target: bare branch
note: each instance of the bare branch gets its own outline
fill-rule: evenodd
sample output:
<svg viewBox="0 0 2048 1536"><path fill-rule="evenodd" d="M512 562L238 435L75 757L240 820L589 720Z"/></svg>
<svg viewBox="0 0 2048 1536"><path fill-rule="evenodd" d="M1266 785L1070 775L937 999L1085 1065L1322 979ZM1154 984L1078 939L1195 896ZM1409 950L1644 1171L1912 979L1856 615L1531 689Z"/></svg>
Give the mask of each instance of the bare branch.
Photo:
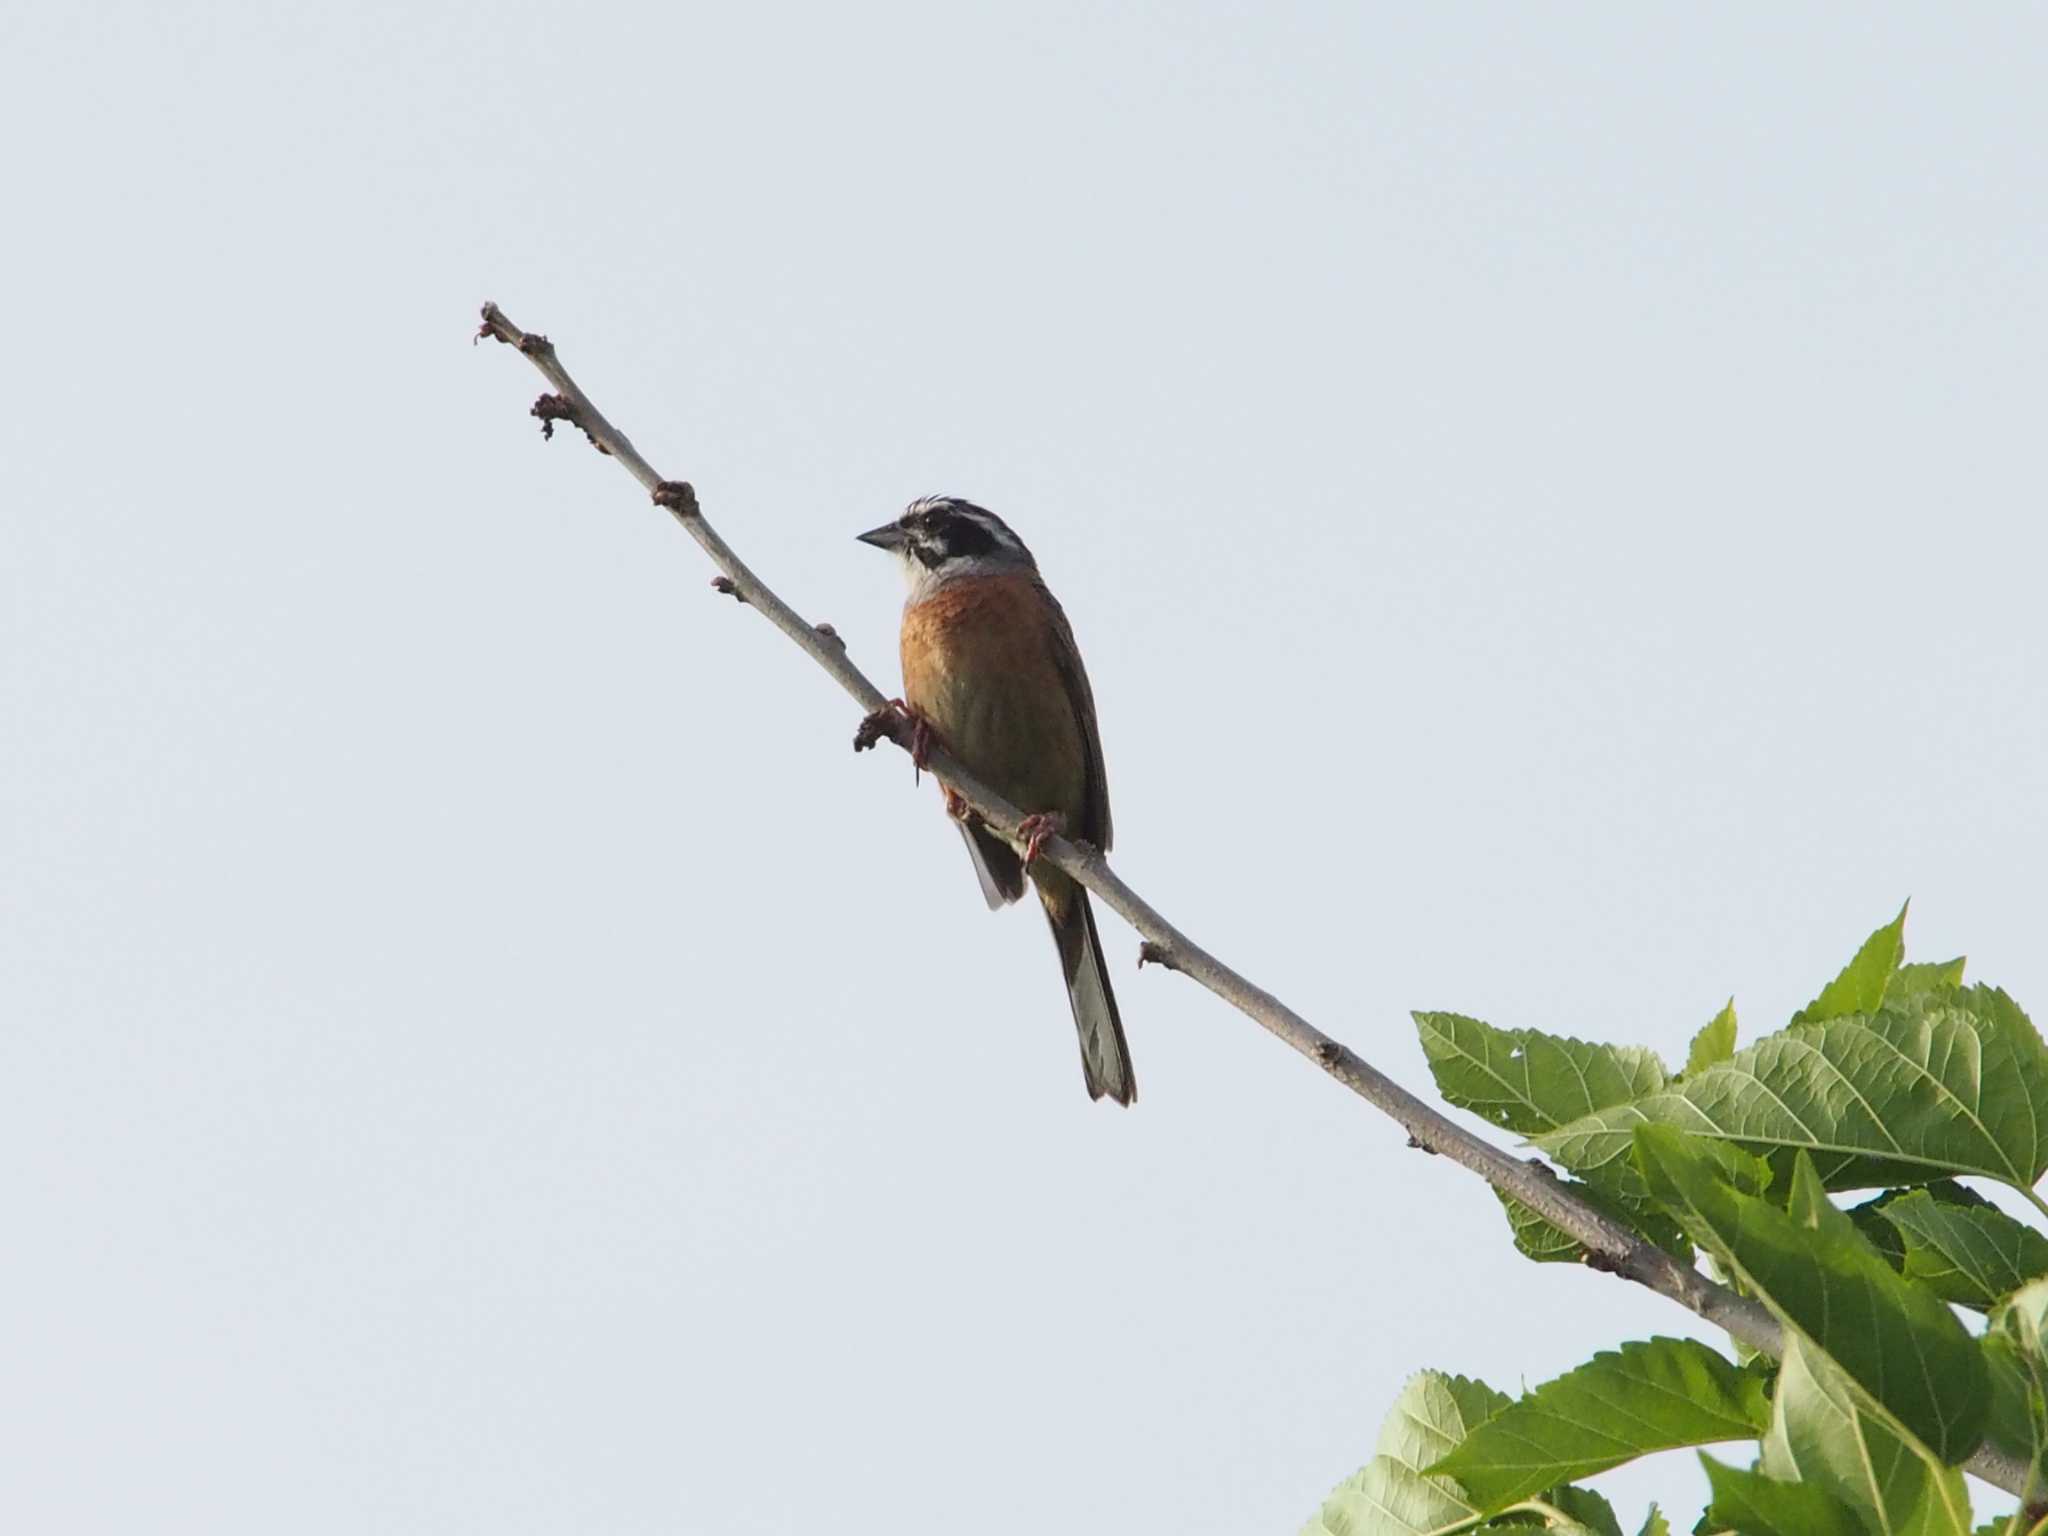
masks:
<svg viewBox="0 0 2048 1536"><path fill-rule="evenodd" d="M1630 1280L1676 1302L1743 1343L1775 1356L1782 1351L1779 1325L1766 1308L1710 1279L1577 1197L1543 1163L1523 1161L1458 1125L1187 938L1119 877L1098 850L1083 842L1053 835L1038 855L1078 880L1143 936L1139 960L1186 975L1253 1020L1399 1124L1414 1147L1449 1158L1578 1241L1589 1267ZM478 334L514 346L535 365L555 389L532 408L548 436L556 420L578 427L597 449L620 462L705 550L722 574L712 585L761 613L838 682L866 711L854 748L874 747L885 736L907 752L912 747L912 724L853 663L832 627L808 623L761 582L708 523L688 483L664 480L594 405L561 365L547 337L519 330L493 302L484 304ZM929 743L927 767L993 829L1015 841L1025 815L972 776L937 743ZM2026 1488L2025 1464L1987 1444L1965 1465L1975 1476L2017 1494Z"/></svg>

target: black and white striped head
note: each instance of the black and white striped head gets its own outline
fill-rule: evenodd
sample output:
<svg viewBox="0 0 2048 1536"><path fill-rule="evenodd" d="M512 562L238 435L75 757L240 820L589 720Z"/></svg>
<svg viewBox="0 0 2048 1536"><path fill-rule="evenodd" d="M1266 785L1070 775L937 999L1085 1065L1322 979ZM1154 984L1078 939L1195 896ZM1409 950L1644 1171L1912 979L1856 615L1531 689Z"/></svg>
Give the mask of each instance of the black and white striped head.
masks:
<svg viewBox="0 0 2048 1536"><path fill-rule="evenodd" d="M1036 570L1033 556L1002 519L986 509L960 498L939 496L915 500L897 520L858 536L861 541L899 555L914 594L960 577L1021 570Z"/></svg>

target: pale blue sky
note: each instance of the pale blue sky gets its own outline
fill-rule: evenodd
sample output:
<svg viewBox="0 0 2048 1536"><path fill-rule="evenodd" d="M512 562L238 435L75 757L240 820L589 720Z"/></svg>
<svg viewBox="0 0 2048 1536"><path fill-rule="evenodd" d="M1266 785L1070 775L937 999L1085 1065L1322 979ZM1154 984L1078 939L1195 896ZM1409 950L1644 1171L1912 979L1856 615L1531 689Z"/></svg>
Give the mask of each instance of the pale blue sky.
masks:
<svg viewBox="0 0 2048 1536"><path fill-rule="evenodd" d="M528 367L466 338L484 297L542 331L660 468L694 479L718 524L771 582L893 681L896 575L851 537L927 491L982 499L1028 539L1079 631L1101 706L1123 873L1189 931L1413 1086L1427 1083L1405 1010L1429 1006L1678 1052L1732 990L1747 1034L1777 1025L1910 893L1910 941L2047 1010L2042 575L2048 19L2034 6L1855 6L165 6L10 6L0 96L10 153L0 461L0 1188L10 1256L0 1344L0 1529L51 1532L1287 1532L1362 1459L1404 1377L1431 1365L1513 1387L1689 1318L1610 1279L1516 1260L1492 1197L1183 979L1128 968L1136 939L1105 917L1143 1097L1127 1115L1086 1102L1050 946L1035 915L985 913L954 833L898 755L854 759L847 701L756 618L709 593L700 554L578 439L537 440ZM1660 1491L1689 1525L1703 1484L1680 1458L1602 1480L1630 1521Z"/></svg>

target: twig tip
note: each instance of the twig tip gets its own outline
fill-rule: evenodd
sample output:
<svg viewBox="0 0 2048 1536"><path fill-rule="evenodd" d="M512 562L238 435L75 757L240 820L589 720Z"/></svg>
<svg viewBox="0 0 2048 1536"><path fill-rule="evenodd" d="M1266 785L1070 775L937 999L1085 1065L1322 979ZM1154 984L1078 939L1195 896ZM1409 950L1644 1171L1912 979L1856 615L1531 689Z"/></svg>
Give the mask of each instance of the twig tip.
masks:
<svg viewBox="0 0 2048 1536"><path fill-rule="evenodd" d="M514 329L494 301L486 300L481 308L479 326L472 338L472 345L488 336L504 343L510 339L508 332Z"/></svg>

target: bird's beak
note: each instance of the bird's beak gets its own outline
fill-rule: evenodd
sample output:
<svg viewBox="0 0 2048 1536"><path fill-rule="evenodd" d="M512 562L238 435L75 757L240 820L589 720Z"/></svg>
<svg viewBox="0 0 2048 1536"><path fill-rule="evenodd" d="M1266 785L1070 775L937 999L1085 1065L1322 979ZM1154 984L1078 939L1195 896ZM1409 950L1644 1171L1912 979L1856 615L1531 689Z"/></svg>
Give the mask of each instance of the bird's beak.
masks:
<svg viewBox="0 0 2048 1536"><path fill-rule="evenodd" d="M901 527L892 522L876 528L857 536L859 541L887 551L898 551L907 543L907 535Z"/></svg>

